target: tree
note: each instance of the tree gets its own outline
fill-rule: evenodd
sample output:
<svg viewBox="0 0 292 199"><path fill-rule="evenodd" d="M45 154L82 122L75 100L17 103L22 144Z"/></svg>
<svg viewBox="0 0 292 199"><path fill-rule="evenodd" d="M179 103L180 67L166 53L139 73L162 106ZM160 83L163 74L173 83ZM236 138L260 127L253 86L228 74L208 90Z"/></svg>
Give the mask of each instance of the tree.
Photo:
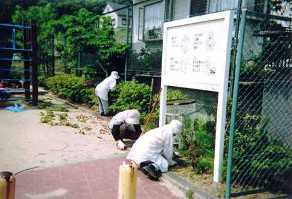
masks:
<svg viewBox="0 0 292 199"><path fill-rule="evenodd" d="M124 57L128 46L124 44L116 42L114 35L115 33L112 25L112 21L110 17L103 17L101 20L101 24L98 33L98 38L97 42L98 50L98 55L102 64L108 68L108 70L114 70L121 71L121 67L124 65L123 60L124 62Z"/></svg>
<svg viewBox="0 0 292 199"><path fill-rule="evenodd" d="M15 23L27 23L29 24L33 22L37 24L37 39L38 47L37 51L44 71L46 75L54 75L54 35L56 23L56 16L55 11L52 5L49 3L44 6L31 6L26 10L17 5L14 13L11 20Z"/></svg>

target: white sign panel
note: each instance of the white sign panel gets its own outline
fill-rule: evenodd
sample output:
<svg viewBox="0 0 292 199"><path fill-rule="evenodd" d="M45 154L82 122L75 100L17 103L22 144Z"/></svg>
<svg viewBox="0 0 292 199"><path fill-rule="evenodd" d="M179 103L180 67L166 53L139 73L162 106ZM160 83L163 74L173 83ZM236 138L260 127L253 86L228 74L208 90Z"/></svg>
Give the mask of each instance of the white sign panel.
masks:
<svg viewBox="0 0 292 199"><path fill-rule="evenodd" d="M181 20L165 23L164 30L162 69L161 94L160 99L160 126L164 125L165 121L167 92L167 86L171 86L211 91L218 92L218 99L216 123L215 153L214 162L214 173L213 180L219 183L221 176L221 172L223 160L226 112L228 81L230 57L231 50L232 26L234 17L232 11L218 13L205 15Z"/></svg>
<svg viewBox="0 0 292 199"><path fill-rule="evenodd" d="M165 23L164 28L163 61L162 80L165 85L190 88L212 91L219 91L220 85L224 84L224 77L226 73L226 63L227 59L228 41L230 37L229 16L229 12L224 12L196 17L172 22Z"/></svg>

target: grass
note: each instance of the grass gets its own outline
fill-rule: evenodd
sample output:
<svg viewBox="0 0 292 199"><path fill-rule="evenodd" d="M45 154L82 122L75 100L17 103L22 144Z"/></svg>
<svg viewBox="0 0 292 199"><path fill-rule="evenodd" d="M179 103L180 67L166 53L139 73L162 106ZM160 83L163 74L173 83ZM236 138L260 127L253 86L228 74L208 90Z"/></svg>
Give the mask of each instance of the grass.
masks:
<svg viewBox="0 0 292 199"><path fill-rule="evenodd" d="M69 111L66 105L62 104L55 104L49 101L41 100L40 99L38 106L39 109L44 109L52 111L61 112L69 112Z"/></svg>
<svg viewBox="0 0 292 199"><path fill-rule="evenodd" d="M71 123L68 116L68 113L60 112L55 112L51 110L47 110L40 113L40 119L41 123L45 123L50 125L53 126L68 126L74 128L79 128L79 125L75 123Z"/></svg>
<svg viewBox="0 0 292 199"><path fill-rule="evenodd" d="M76 118L79 122L86 123L89 119L89 117L85 115L81 114L76 117Z"/></svg>

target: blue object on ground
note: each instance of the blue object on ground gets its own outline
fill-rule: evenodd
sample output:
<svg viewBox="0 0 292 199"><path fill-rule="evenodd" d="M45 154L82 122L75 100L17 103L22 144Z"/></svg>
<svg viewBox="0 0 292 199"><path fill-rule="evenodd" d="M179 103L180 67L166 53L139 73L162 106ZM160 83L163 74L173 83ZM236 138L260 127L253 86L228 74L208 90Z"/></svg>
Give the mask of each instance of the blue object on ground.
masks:
<svg viewBox="0 0 292 199"><path fill-rule="evenodd" d="M5 108L5 110L6 110L13 112L22 112L24 110L24 106L19 104L14 104L14 106L10 106Z"/></svg>

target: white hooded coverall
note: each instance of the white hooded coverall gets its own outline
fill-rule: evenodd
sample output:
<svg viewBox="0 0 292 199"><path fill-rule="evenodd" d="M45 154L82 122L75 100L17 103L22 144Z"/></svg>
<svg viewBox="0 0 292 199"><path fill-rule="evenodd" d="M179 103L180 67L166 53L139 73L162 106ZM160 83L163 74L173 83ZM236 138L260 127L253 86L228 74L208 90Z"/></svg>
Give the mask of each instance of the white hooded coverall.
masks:
<svg viewBox="0 0 292 199"><path fill-rule="evenodd" d="M140 122L140 114L138 110L134 109L129 109L131 110L127 110L120 112L113 117L109 123L109 128L112 129L114 125L119 125L123 123L124 122L126 122L130 124L139 124Z"/></svg>
<svg viewBox="0 0 292 199"><path fill-rule="evenodd" d="M100 83L96 86L95 91L96 96L99 98L99 112L102 113L107 114L108 112L108 92L114 90L114 89L116 85L116 81L119 77L117 72L115 71L113 71L110 76L106 78Z"/></svg>
<svg viewBox="0 0 292 199"><path fill-rule="evenodd" d="M174 135L180 132L182 128L182 123L176 120L172 120L171 123L162 127L151 130L143 135L137 140L128 154L127 159L133 161L139 165L145 161L151 161L155 163L159 168L163 172L168 172L168 165L173 165L175 162L172 160L173 156L173 147Z"/></svg>

